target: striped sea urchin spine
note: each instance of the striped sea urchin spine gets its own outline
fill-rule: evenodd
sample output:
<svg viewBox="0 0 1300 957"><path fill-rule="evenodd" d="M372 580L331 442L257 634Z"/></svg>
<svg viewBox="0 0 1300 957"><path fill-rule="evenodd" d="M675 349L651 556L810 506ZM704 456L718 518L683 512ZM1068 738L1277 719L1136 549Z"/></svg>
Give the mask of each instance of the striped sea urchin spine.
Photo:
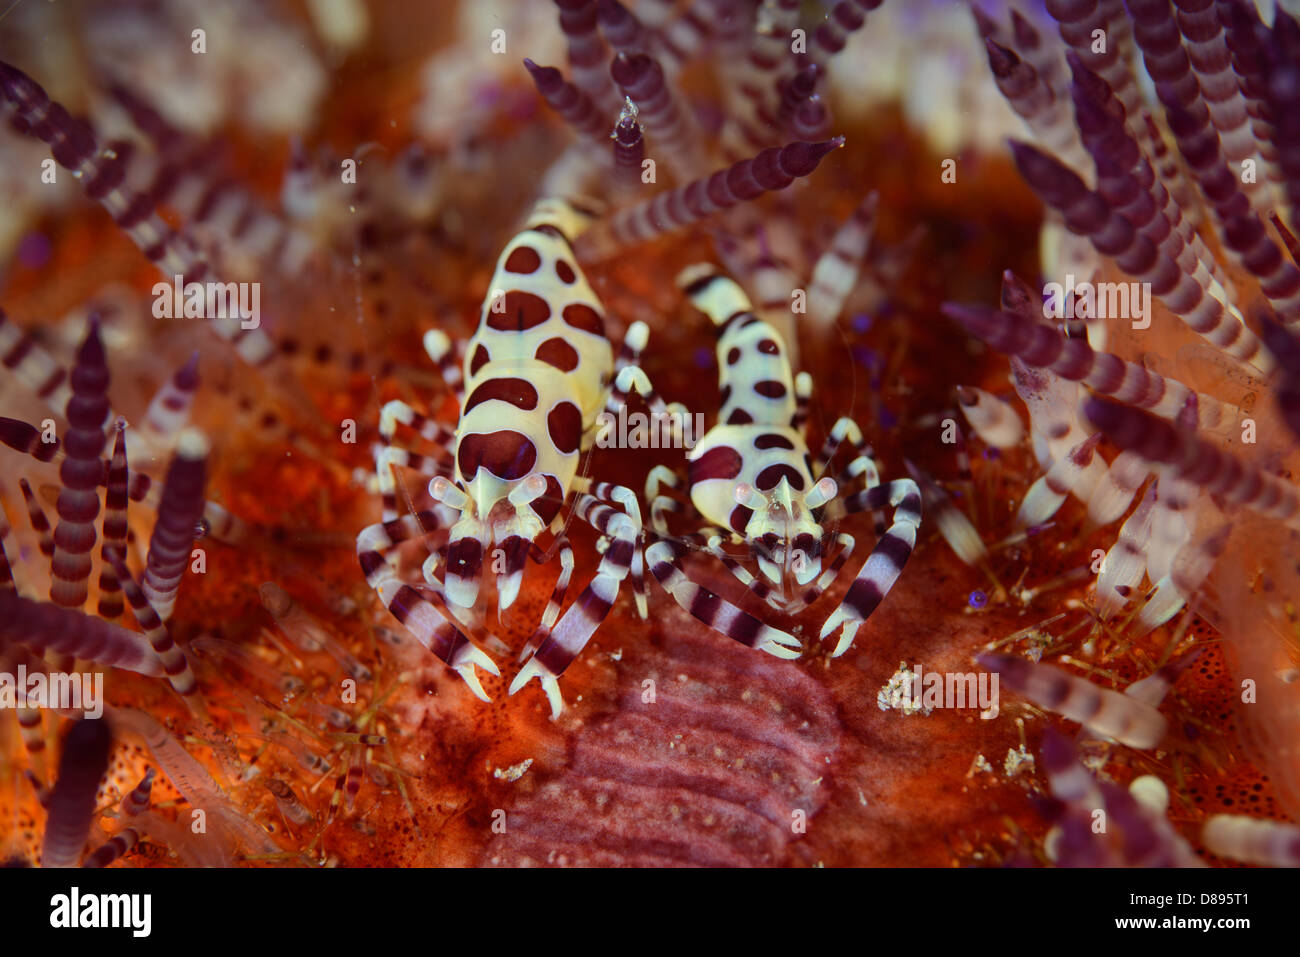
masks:
<svg viewBox="0 0 1300 957"><path fill-rule="evenodd" d="M810 175L827 154L844 145L843 136L819 143L795 142L781 148L770 148L749 159L617 213L609 220L583 236L575 249L581 259L598 259L610 255L618 246L644 241L661 234L685 227L706 217L767 192L786 188L797 178Z"/></svg>
<svg viewBox="0 0 1300 957"><path fill-rule="evenodd" d="M203 516L206 467L209 445L207 438L197 429L185 429L178 437L175 457L169 465L158 510L158 519L151 536L143 585L145 594L161 619L166 620L171 616L179 584L191 557L191 550L199 522Z"/></svg>
<svg viewBox="0 0 1300 957"><path fill-rule="evenodd" d="M59 522L54 532L55 549L51 565L53 579L50 594L51 600L67 608L81 608L86 602L96 536L95 523L100 508L98 488L104 472L99 457L105 445L105 424L109 411L107 392L109 376L97 320L92 318L70 377L72 393L67 410L69 429L63 443L65 457L60 467L61 489L57 502Z"/></svg>

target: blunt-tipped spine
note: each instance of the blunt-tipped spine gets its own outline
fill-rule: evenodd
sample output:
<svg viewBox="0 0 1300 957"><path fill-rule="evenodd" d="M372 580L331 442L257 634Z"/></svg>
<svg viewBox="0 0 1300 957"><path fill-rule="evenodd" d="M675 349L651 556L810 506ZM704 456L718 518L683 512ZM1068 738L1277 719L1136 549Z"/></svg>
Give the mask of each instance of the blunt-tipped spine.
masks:
<svg viewBox="0 0 1300 957"><path fill-rule="evenodd" d="M49 651L155 677L163 673L161 663L147 642L138 634L75 610L24 598L13 593L0 592L0 645L12 642L20 643L40 652Z"/></svg>
<svg viewBox="0 0 1300 957"><path fill-rule="evenodd" d="M103 868L116 861L131 851L139 843L140 835L136 828L128 827L119 832L112 838L100 846L86 857L82 866L86 868Z"/></svg>
<svg viewBox="0 0 1300 957"><path fill-rule="evenodd" d="M957 386L957 392L959 407L976 435L987 445L1000 449L1009 449L1018 446L1023 439L1025 432L1024 425L1019 415L1010 404L977 387Z"/></svg>
<svg viewBox="0 0 1300 957"><path fill-rule="evenodd" d="M1300 867L1300 828L1292 824L1234 814L1215 814L1206 821L1201 835L1206 848L1214 854L1231 859L1268 867Z"/></svg>
<svg viewBox="0 0 1300 957"><path fill-rule="evenodd" d="M140 814L148 810L151 798L152 785L156 775L156 770L150 766L146 771L138 785L125 795L120 803L120 809L124 816L132 817Z"/></svg>
<svg viewBox="0 0 1300 957"><path fill-rule="evenodd" d="M158 510L158 517L150 541L143 590L161 619L165 621L171 616L179 583L189 562L196 529L203 516L208 440L197 429L186 429L179 435L176 454L169 465Z"/></svg>
<svg viewBox="0 0 1300 957"><path fill-rule="evenodd" d="M0 417L0 442L14 450L27 454L40 462L49 462L55 460L62 447L61 443L55 436L49 443L43 440L42 431L22 420L5 417Z"/></svg>
<svg viewBox="0 0 1300 957"><path fill-rule="evenodd" d="M1150 748L1159 743L1165 732L1166 720L1154 707L1112 690L1101 687L1050 665L1035 664L1013 656L985 653L975 659L986 670L998 672L1008 688L1061 715L1084 724L1093 731L1135 748Z"/></svg>
<svg viewBox="0 0 1300 957"><path fill-rule="evenodd" d="M99 720L82 719L75 723L65 738L56 781L49 799L48 813L42 850L42 867L74 867L80 861L91 826L99 783L107 769L111 745L111 735L107 723Z"/></svg>

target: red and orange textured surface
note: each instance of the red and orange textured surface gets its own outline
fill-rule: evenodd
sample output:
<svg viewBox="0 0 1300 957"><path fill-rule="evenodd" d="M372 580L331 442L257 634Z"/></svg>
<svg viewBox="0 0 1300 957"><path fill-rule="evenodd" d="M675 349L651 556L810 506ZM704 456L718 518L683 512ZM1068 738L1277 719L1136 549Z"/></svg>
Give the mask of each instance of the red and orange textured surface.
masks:
<svg viewBox="0 0 1300 957"><path fill-rule="evenodd" d="M787 665L710 634L654 589L650 621L637 620L627 594L562 683L569 710L554 724L536 687L508 699L513 655L496 654L505 674L484 684L493 701L484 705L411 641L389 645L373 627L397 628L370 597L354 561L352 536L378 514L377 502L352 481L353 468L366 468L379 398L417 398L450 422L456 410L420 357L419 336L438 312L452 337L469 334L498 249L544 165L567 134L537 106L529 114L501 115L483 137L481 171L464 182L441 221L421 230L379 235L356 264L301 287L282 326L303 343L287 364L317 411L306 416L277 383L248 380L196 327L159 329L146 312L116 319L151 351L112 355L115 395L147 392L173 368L163 358L201 348L205 380L194 415L218 442L210 494L256 528L243 545L209 544L207 574L186 577L172 631L182 643L206 633L254 650L272 667L301 676L317 700L334 704L342 674L333 660L272 643L257 586L273 579L376 672L352 713L376 708L372 726L389 740L375 752L353 809L329 807L338 772L352 750L320 727L302 738L336 765L329 774L312 774L264 735L266 722L228 674L206 665L198 673L216 723L199 728L161 683L114 673L109 698L162 719L284 851L275 861L351 865L684 864L833 866L1043 863L1042 777L1033 765L1009 775L1003 761L1022 745L1033 755L1044 723L1065 724L1004 694L1001 716L983 722L973 710L907 716L877 707L877 694L902 661L934 671L974 671L972 656L989 643L1068 610L1067 625L1083 619L1079 584L1049 590L1024 605L996 592L982 573L962 565L929 526L899 583L844 657L828 661L813 639L804 660ZM843 322L836 335L803 343L803 367L814 375L813 447L837 415L855 414L876 448L884 476L902 475L905 456L945 481L957 475L937 422L959 382L1006 392L1006 366L938 315L941 300L994 300L1002 268L1033 276L1039 208L1004 157L966 156L959 188L930 175L940 161L894 112L884 111L863 128L838 129L850 142L799 192L799 219L812 235L824 235L871 188L880 190L883 244L898 244L919 224L924 237L865 333ZM1242 755L1234 684L1215 633L1197 619L1188 632L1204 650L1164 707L1176 732L1159 753L1114 752L1105 770L1120 782L1152 772L1170 784L1174 823L1194 841L1204 816L1220 809L1279 816L1267 779ZM663 394L707 413L716 408L707 323L684 305L671 280L682 267L711 253L701 234L641 246L589 274L613 317L649 319L653 334L644 365ZM144 298L157 277L101 210L83 203L33 226L51 241L50 259L38 268L9 265L0 298L10 315L58 349L54 319L91 300L108 280L125 281ZM393 150L413 138L404 120L417 96L415 72L439 23L388 15L376 4L371 39L330 78L329 104L310 136L344 151L367 140ZM1068 504L1049 533L994 558L1001 582L1043 583L1091 561L1081 510ZM1015 506L1035 474L1028 451L975 461L975 514L988 542L1009 533ZM0 736L0 847L34 859L43 815L19 772L24 758L8 726ZM290 150L232 125L223 132L222 171L270 201ZM1181 619L1135 643L1103 638L1104 685L1121 688L1161 660ZM506 622L487 622L511 650L522 648L553 584L550 570L533 568ZM596 453L594 473L639 488L648 469L674 453ZM136 782L149 756L123 743L100 805ZM262 779L286 780L314 817L304 826L283 818ZM266 407L302 435L329 436L312 452L258 426ZM792 624L810 636L842 593L844 584ZM166 848L147 840L125 864L173 863ZM594 539L577 532L578 582L593 572ZM884 356L887 370L873 389L862 350ZM165 814L183 813L162 778L153 791ZM354 446L337 441L337 424L353 417L362 433ZM364 355L364 373L336 371L352 349ZM973 588L995 592L983 611L967 606ZM724 588L717 566L699 562L697 573ZM241 783L237 770L254 762L261 775ZM531 95L520 69L519 101Z"/></svg>

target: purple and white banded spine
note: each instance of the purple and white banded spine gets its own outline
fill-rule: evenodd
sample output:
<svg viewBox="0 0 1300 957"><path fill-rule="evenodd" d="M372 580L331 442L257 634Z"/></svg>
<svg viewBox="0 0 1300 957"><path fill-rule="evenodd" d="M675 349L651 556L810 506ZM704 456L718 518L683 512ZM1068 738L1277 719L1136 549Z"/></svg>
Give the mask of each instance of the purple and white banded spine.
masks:
<svg viewBox="0 0 1300 957"><path fill-rule="evenodd" d="M797 179L811 174L827 154L843 145L843 136L819 143L796 142L781 148L774 147L692 183L660 194L649 200L619 212L578 239L574 248L580 260L589 261L606 258L622 246L644 241L683 227L768 192L786 188Z"/></svg>
<svg viewBox="0 0 1300 957"><path fill-rule="evenodd" d="M151 767L146 770L144 775L136 787L123 796L119 806L123 816L135 816L148 810L150 804L152 785L156 775L155 769Z"/></svg>
<svg viewBox="0 0 1300 957"><path fill-rule="evenodd" d="M21 329L0 308L0 365L9 370L52 409L60 411L64 410L72 393L67 381L67 370L60 365L26 333Z"/></svg>
<svg viewBox="0 0 1300 957"><path fill-rule="evenodd" d="M597 0L553 0L559 9L559 25L567 41L570 69L577 87L588 96L597 107L608 115L612 115L617 111L618 98L603 65L606 57L606 46L598 29Z"/></svg>
<svg viewBox="0 0 1300 957"><path fill-rule="evenodd" d="M601 108L579 87L565 79L559 70L553 67L540 66L526 57L523 62L530 75L539 94L551 109L555 111L574 131L587 140L598 143L608 134L608 122L602 115Z"/></svg>
<svg viewBox="0 0 1300 957"><path fill-rule="evenodd" d="M827 249L819 258L814 266L808 291L807 314L810 321L819 324L834 324L858 280L871 243L878 204L878 194L874 191L867 195L835 233Z"/></svg>
<svg viewBox="0 0 1300 957"><path fill-rule="evenodd" d="M75 610L25 598L13 593L0 592L0 647L14 641L40 652L51 652L155 677L163 673L161 663L143 636L121 627Z"/></svg>
<svg viewBox="0 0 1300 957"><path fill-rule="evenodd" d="M597 18L603 36L616 53L634 54L648 51L655 48L656 37L641 23L640 19L618 0L597 0Z"/></svg>
<svg viewBox="0 0 1300 957"><path fill-rule="evenodd" d="M61 462L61 443L56 436L49 442L43 441L41 430L30 424L21 420L0 416L0 442L14 450L27 454L39 462Z"/></svg>
<svg viewBox="0 0 1300 957"><path fill-rule="evenodd" d="M36 534L38 539L38 547L41 553L48 557L52 557L55 549L52 533L52 528L44 510L26 478L19 478L19 486L25 502L30 526Z"/></svg>
<svg viewBox="0 0 1300 957"><path fill-rule="evenodd" d="M135 827L126 827L85 857L82 866L86 868L103 868L119 859L132 850L138 843L140 839L140 832Z"/></svg>
<svg viewBox="0 0 1300 957"><path fill-rule="evenodd" d="M198 429L186 428L178 436L175 454L168 467L158 508L158 517L150 539L143 588L150 604L164 621L171 617L180 581L190 560L195 533L204 514L206 474L209 441Z"/></svg>
<svg viewBox="0 0 1300 957"><path fill-rule="evenodd" d="M65 737L57 777L49 797L48 812L40 861L43 867L75 867L80 861L92 824L99 782L107 769L112 743L108 723L98 720L81 719L76 722Z"/></svg>
<svg viewBox="0 0 1300 957"><path fill-rule="evenodd" d="M1279 372L1279 379L1274 397L1283 418L1296 438L1300 438L1300 339L1269 318L1264 318L1262 335L1267 346L1276 359Z"/></svg>
<svg viewBox="0 0 1300 957"><path fill-rule="evenodd" d="M1087 154L1082 145L1077 128L1066 113L1059 108L1055 95L1033 66L1014 51L986 37L985 45L990 67L999 90L1037 138L1075 170L1086 170L1088 166Z"/></svg>
<svg viewBox="0 0 1300 957"><path fill-rule="evenodd" d="M1180 382L1160 376L1135 363L1125 361L1110 353L1094 351L1084 340L1065 337L1049 326L1030 323L1015 312L948 303L943 306L944 314L1002 353L1067 380L1081 382L1099 394L1113 397L1167 419L1174 418L1194 393ZM1201 427L1213 429L1235 420L1236 409L1211 397L1198 395Z"/></svg>
<svg viewBox="0 0 1300 957"><path fill-rule="evenodd" d="M7 101L24 131L50 145L52 158L79 179L88 197L101 203L117 223L166 277L180 275L188 282L200 282L212 278L193 238L168 226L156 211L156 198L149 193L131 193L124 189L128 157L100 148L93 130L84 122L73 118L61 105L50 100L44 89L22 71L0 61L0 97ZM276 354L274 343L262 329L245 329L240 322L212 321L206 325L233 346L242 359L255 366L269 363Z"/></svg>
<svg viewBox="0 0 1300 957"><path fill-rule="evenodd" d="M1153 748L1163 738L1167 725L1166 719L1151 705L1077 677L1051 665L1032 663L1021 658L1004 654L982 653L975 660L987 670L997 672L1008 688L1041 706L1072 720L1082 723L1092 731L1134 748Z"/></svg>
<svg viewBox="0 0 1300 957"><path fill-rule="evenodd" d="M153 441L164 447L170 447L179 431L187 424L191 407L199 384L198 367L198 353L196 352L159 389L151 401L145 413L143 424L150 433Z"/></svg>
<svg viewBox="0 0 1300 957"><path fill-rule="evenodd" d="M1240 87L1228 47L1226 32L1214 0L1174 0L1176 22L1182 35L1191 67L1196 76L1212 125L1217 131L1226 157L1231 167L1240 172L1246 160L1253 160L1262 168L1263 159L1258 153L1255 138L1250 126L1246 100ZM1252 183L1243 183L1248 193L1256 193L1268 183L1262 169Z"/></svg>
<svg viewBox="0 0 1300 957"><path fill-rule="evenodd" d="M1167 467L1175 476L1188 480L1211 494L1220 496L1231 504L1245 507L1294 527L1300 527L1300 495L1294 487L1272 475L1243 463L1211 442L1192 434L1181 432L1172 425L1148 413L1108 399L1095 398L1085 402L1084 411L1088 419L1120 448L1135 452L1154 464Z"/></svg>
<svg viewBox="0 0 1300 957"><path fill-rule="evenodd" d="M621 52L613 59L610 69L611 76L624 97L636 105L639 119L649 131L655 152L668 167L683 177L696 174L703 164L703 157L699 146L701 138L687 105L678 98L668 82L663 69L655 58L645 53L626 54Z"/></svg>
<svg viewBox="0 0 1300 957"><path fill-rule="evenodd" d="M1287 324L1300 323L1300 269L1283 257L1240 187L1240 176L1230 169L1180 36L1169 0L1127 0L1135 37L1178 146L1192 176L1214 212L1225 245L1235 260L1260 280L1262 289Z"/></svg>
<svg viewBox="0 0 1300 957"><path fill-rule="evenodd" d="M1195 329L1210 328L1229 320L1221 315L1226 309L1238 327L1243 323L1224 287L1230 281L1192 223L1154 170L1138 142L1123 125L1124 106L1115 98L1108 83L1088 69L1073 53L1067 55L1074 79L1071 88L1077 125L1097 168L1099 194L1179 266L1184 274L1163 302ZM1243 347L1253 347L1252 340L1245 340ZM1258 349L1251 358L1257 362Z"/></svg>
<svg viewBox="0 0 1300 957"><path fill-rule="evenodd" d="M792 60L791 33L798 26L799 0L763 0L755 21L747 53L735 66L732 79L733 95L729 98L727 120L721 135L724 152L729 156L743 156L770 145L779 130L776 115L779 104L777 85Z"/></svg>
<svg viewBox="0 0 1300 957"><path fill-rule="evenodd" d="M614 166L620 184L626 187L640 186L645 153L645 146L643 133L635 113L635 107L625 106L611 135Z"/></svg>
<svg viewBox="0 0 1300 957"><path fill-rule="evenodd" d="M112 561L115 555L125 556L128 535L129 473L125 437L126 422L118 418L115 429L116 435L112 457L108 470L104 512L102 522L101 566L97 610L99 617L111 621L121 616L123 610L122 587Z"/></svg>
<svg viewBox="0 0 1300 957"><path fill-rule="evenodd" d="M87 600L96 534L95 523L100 507L98 487L104 474L99 456L105 445L105 422L109 414L107 391L109 376L97 319L92 317L85 337L78 351L70 378L72 390L66 412L69 428L63 442L65 455L60 467L61 488L56 506L59 517L53 539L55 548L51 563L52 579L50 597L53 602L67 608L81 608Z"/></svg>
<svg viewBox="0 0 1300 957"><path fill-rule="evenodd" d="M111 559L122 591L131 607L133 615L162 664L164 673L172 687L198 716L206 717L204 704L198 693L197 683L185 654L175 643L165 625L125 563L124 558L120 553L114 552Z"/></svg>
<svg viewBox="0 0 1300 957"><path fill-rule="evenodd" d="M813 31L812 45L817 51L818 58L824 63L843 51L851 35L862 28L868 14L881 6L883 0L840 0L831 9L821 24Z"/></svg>
<svg viewBox="0 0 1300 957"><path fill-rule="evenodd" d="M1022 175L1043 200L1063 215L1067 227L1075 234L1089 238L1097 252L1113 258L1118 266L1136 279L1150 284L1152 297L1169 306L1170 311L1208 341L1235 356L1248 359L1258 354L1259 346L1257 338L1210 296L1203 300L1213 308L1209 316L1182 315L1175 306L1182 305L1179 289L1182 283L1185 295L1201 291L1169 254L1164 252L1111 206L1100 193L1090 190L1078 175L1053 157L1025 143L1012 141L1011 146L1016 164Z"/></svg>
<svg viewBox="0 0 1300 957"><path fill-rule="evenodd" d="M1072 55L1105 80L1114 91L1128 117L1136 119L1141 103L1141 94L1133 75L1132 60L1134 51L1132 34L1121 0L1047 0L1047 13L1057 21L1060 35ZM1101 29L1104 40L1104 51L1097 51L1095 33Z"/></svg>

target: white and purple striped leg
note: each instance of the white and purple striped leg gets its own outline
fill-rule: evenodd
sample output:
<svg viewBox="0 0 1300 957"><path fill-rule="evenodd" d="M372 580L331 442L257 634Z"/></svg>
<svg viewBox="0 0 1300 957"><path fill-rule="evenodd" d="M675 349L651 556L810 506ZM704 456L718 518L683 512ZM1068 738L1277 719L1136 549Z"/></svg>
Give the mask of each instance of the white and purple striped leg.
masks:
<svg viewBox="0 0 1300 957"><path fill-rule="evenodd" d="M649 547L646 553L651 572L659 583L681 607L708 627L749 647L786 659L797 659L801 653L800 644L792 635L766 625L757 618L720 596L690 579L682 567L682 561L689 551L680 541L658 541Z"/></svg>
<svg viewBox="0 0 1300 957"><path fill-rule="evenodd" d="M557 679L579 654L611 609L617 597L620 584L628 575L639 547L641 528L638 520L601 502L590 494L583 494L576 505L575 514L611 540L603 556L596 575L512 682L508 693L514 695L535 677L539 679L551 706L553 719L558 717L564 706Z"/></svg>
<svg viewBox="0 0 1300 957"><path fill-rule="evenodd" d="M637 321L629 329L616 360L615 377L604 410L605 416L615 419L626 405L629 395L633 392L639 393L656 421L667 423L669 430L669 441L678 446L682 441L682 424L685 408L677 402L667 406L639 364L640 355L648 340L648 327L642 322Z"/></svg>
<svg viewBox="0 0 1300 957"><path fill-rule="evenodd" d="M396 400L387 402L381 411L379 431L381 440L375 450L375 475L382 502L382 517L386 522L398 518L397 483L393 468L411 468L428 477L450 477L454 471L455 433L453 428L437 422L416 411L404 402ZM438 447L438 453L433 456L424 456L395 443L396 432L399 425L413 429L426 441Z"/></svg>
<svg viewBox="0 0 1300 957"><path fill-rule="evenodd" d="M559 534L549 549L544 551L534 544L530 548L530 559L536 564L541 565L550 561L558 550L561 570L538 627L519 655L519 660L523 661L538 647L548 639L566 599L574 567L574 554L570 543L564 534Z"/></svg>
<svg viewBox="0 0 1300 957"><path fill-rule="evenodd" d="M764 578L755 576L735 558L724 551L722 547L723 536L716 534L707 539L705 550L716 558L747 590L774 608L781 609L784 596Z"/></svg>
<svg viewBox="0 0 1300 957"><path fill-rule="evenodd" d="M864 438L858 425L851 418L843 417L835 422L814 464L813 475L819 478L823 476L832 459L842 444L847 441L853 449L854 457L840 475L840 482L863 476L867 489L880 485L880 476L873 458L873 451Z"/></svg>
<svg viewBox="0 0 1300 957"><path fill-rule="evenodd" d="M824 640L842 625L843 630L832 657L839 657L851 646L858 629L875 610L898 578L915 545L916 535L921 519L921 496L916 483L909 479L900 479L859 492L844 502L847 512L872 511L888 506L894 509L893 523L877 543L840 605L828 618L821 629L820 638Z"/></svg>
<svg viewBox="0 0 1300 957"><path fill-rule="evenodd" d="M358 559L367 581L393 615L417 640L459 674L475 695L485 701L490 700L482 688L475 669L476 665L493 675L500 674L495 663L481 651L441 612L412 586L402 581L385 557L402 543L440 526L440 519L434 511L421 511L369 526L357 538Z"/></svg>
<svg viewBox="0 0 1300 957"><path fill-rule="evenodd" d="M449 337L439 329L431 329L424 334L423 345L431 360L437 365L446 385L453 390L459 405L464 397L465 383L462 370L463 351L465 347L465 342L457 342L454 348Z"/></svg>
<svg viewBox="0 0 1300 957"><path fill-rule="evenodd" d="M838 533L835 539L840 548L839 552L814 583L804 590L798 598L785 606L783 610L788 614L796 614L813 603L834 581L856 545L854 537L846 533Z"/></svg>
<svg viewBox="0 0 1300 957"><path fill-rule="evenodd" d="M661 487L666 486L674 490L681 491L682 478L668 466L658 465L653 468L647 477L645 491L645 500L650 502L651 518L651 526L655 534L665 537L669 535L667 523L667 513L672 512L680 514L687 508L677 499L661 492Z"/></svg>
<svg viewBox="0 0 1300 957"><path fill-rule="evenodd" d="M634 493L629 488L606 482L592 482L588 479L581 478L574 481L573 490L577 492L585 492L605 504L621 506L635 524L639 531L644 528L639 502ZM634 551L630 567L630 573L638 615L644 621L648 616L648 588L644 573L644 554L638 538L638 546Z"/></svg>

